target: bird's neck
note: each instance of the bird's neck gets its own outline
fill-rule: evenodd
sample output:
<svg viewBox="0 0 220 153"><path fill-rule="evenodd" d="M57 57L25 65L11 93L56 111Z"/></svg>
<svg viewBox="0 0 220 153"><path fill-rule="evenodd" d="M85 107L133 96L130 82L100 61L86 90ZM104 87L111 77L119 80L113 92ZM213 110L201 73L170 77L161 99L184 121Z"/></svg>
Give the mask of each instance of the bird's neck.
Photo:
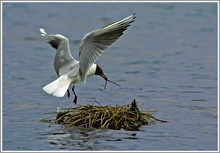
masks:
<svg viewBox="0 0 220 153"><path fill-rule="evenodd" d="M97 64L93 64L90 68L88 72L87 71L87 76L85 77L89 77L95 74L97 66Z"/></svg>

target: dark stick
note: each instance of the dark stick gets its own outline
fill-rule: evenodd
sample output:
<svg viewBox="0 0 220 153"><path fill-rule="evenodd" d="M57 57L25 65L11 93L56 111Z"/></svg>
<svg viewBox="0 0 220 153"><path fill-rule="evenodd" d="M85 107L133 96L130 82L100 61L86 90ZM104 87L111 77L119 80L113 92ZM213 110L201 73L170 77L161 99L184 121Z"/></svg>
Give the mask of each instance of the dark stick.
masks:
<svg viewBox="0 0 220 153"><path fill-rule="evenodd" d="M107 80L108 81L112 83L115 84L115 85L120 87L120 85L108 79L107 78L105 84L104 89L106 89L107 84Z"/></svg>

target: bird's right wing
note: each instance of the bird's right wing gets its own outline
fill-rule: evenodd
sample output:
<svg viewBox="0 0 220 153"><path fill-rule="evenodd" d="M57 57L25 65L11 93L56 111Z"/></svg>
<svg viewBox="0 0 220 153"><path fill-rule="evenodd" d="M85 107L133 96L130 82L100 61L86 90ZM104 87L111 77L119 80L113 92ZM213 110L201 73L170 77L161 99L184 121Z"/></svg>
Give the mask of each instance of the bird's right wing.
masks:
<svg viewBox="0 0 220 153"><path fill-rule="evenodd" d="M123 33L127 28L133 22L136 17L134 13L133 15L127 17L119 21L115 22L100 29L95 30L85 35L81 41L79 51L79 62L81 75L83 83L85 83L86 75L89 69L93 63L97 60L99 56L101 56L105 49L117 40Z"/></svg>

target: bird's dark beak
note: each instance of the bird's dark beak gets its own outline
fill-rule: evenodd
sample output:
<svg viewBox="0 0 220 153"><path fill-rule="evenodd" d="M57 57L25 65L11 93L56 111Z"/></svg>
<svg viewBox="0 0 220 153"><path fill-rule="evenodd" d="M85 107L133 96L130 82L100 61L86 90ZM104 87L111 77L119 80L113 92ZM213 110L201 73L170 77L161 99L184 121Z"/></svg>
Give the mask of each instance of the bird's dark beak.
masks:
<svg viewBox="0 0 220 153"><path fill-rule="evenodd" d="M108 81L120 87L121 86L116 83L110 80L105 76L107 75L104 75L104 73L100 66L97 65L97 66L96 70L95 75L99 75L105 79L106 81L104 88L105 89Z"/></svg>
<svg viewBox="0 0 220 153"><path fill-rule="evenodd" d="M103 73L99 75L102 77L107 81L108 81L108 79Z"/></svg>

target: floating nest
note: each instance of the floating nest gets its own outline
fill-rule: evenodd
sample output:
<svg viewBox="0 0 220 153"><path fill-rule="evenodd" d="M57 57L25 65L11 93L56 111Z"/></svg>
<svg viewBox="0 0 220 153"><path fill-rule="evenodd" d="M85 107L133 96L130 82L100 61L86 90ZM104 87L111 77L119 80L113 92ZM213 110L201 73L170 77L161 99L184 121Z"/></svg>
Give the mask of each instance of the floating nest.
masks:
<svg viewBox="0 0 220 153"><path fill-rule="evenodd" d="M90 105L80 106L73 108L62 108L61 111L56 113L56 119L54 120L49 119L49 118L41 120L41 121L48 122L53 122L50 126L55 123L60 124L66 125L70 127L74 126L77 127L88 127L106 129L113 129L117 130L121 129L130 130L138 130L138 128L142 125L147 125L151 123L155 123L155 121L164 122L168 122L166 121L155 118L153 115L145 111L139 111L136 100L134 99L131 103L126 105L112 107L114 106L98 106Z"/></svg>

